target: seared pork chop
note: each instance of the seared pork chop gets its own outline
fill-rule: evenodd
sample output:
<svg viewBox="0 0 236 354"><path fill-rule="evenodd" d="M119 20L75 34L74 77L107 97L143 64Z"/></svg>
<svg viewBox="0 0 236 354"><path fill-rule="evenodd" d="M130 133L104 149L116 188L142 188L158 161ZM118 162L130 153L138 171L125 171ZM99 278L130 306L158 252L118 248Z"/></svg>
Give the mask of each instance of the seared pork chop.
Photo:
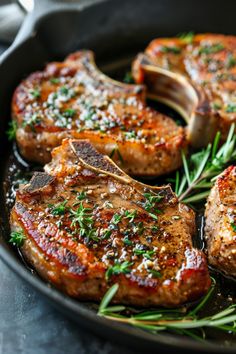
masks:
<svg viewBox="0 0 236 354"><path fill-rule="evenodd" d="M217 131L221 131L223 140L225 140L229 129L232 122L236 122L236 37L213 34L202 34L198 35L176 38L162 38L153 40L146 49L144 54L140 54L135 61L133 65L133 74L137 83L146 83L150 96L156 96L161 100L175 108L181 113L189 124L188 131L188 136L191 143L197 147L203 146L213 139Z"/></svg>
<svg viewBox="0 0 236 354"><path fill-rule="evenodd" d="M219 176L208 198L205 213L206 218L205 235L207 241L208 257L210 264L229 275L236 277L236 166L230 166Z"/></svg>
<svg viewBox="0 0 236 354"><path fill-rule="evenodd" d="M181 151L186 145L185 134L183 128L178 126L172 119L145 106L145 91L143 86L123 84L109 78L100 72L95 66L92 52L86 51L80 51L67 57L64 62L54 62L47 65L44 71L32 74L18 86L13 97L12 110L13 117L17 125L16 139L22 155L28 160L41 163L49 162L51 158L51 150L60 144L64 138L69 137L80 139L87 139L102 153L107 154L126 172L133 175L153 176L165 174L178 168L181 164Z"/></svg>
<svg viewBox="0 0 236 354"><path fill-rule="evenodd" d="M25 240L21 250L26 259L31 263L41 276L69 295L84 300L100 300L109 287L115 283L119 283L119 290L114 301L133 305L148 306L156 305L176 306L198 298L205 294L211 284L205 257L201 251L193 248L192 239L195 229L194 211L179 202L169 186L159 187L152 187L133 180L116 166L109 158L98 153L88 141L67 139L63 141L62 146L55 148L52 153L52 162L45 167L45 173L36 173L30 182L17 192L16 201L11 213L11 229L25 234Z"/></svg>

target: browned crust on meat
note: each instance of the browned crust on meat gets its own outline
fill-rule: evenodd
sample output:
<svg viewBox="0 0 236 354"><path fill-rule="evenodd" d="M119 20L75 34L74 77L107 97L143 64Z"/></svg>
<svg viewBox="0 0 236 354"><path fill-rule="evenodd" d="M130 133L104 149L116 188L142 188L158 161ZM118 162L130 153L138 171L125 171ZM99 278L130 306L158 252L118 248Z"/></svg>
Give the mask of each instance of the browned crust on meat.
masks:
<svg viewBox="0 0 236 354"><path fill-rule="evenodd" d="M48 64L44 71L33 73L20 84L15 91L12 103L12 115L17 124L16 138L22 156L28 160L43 164L51 160L51 151L54 147L59 146L64 138L88 139L101 153L111 155L113 160L124 170L130 174L152 176L166 174L178 168L181 164L181 149L186 148L186 141L184 129L180 127L170 118L146 107L144 86L123 84L106 77L95 67L93 53L89 51L80 51L68 56L63 63L56 62Z"/></svg>
<svg viewBox="0 0 236 354"><path fill-rule="evenodd" d="M206 260L202 252L193 248L191 239L195 232L195 219L193 211L180 203L170 187L152 187L133 180L114 165L109 158L101 155L86 141L64 140L62 146L54 149L52 162L46 166L45 176L41 175L17 192L16 203L11 214L12 229L22 229L27 237L21 250L23 254L39 273L44 278L69 295L79 299L99 301L110 286L115 283L119 283L119 290L114 301L128 304L144 306L176 306L200 297L208 290L210 283ZM90 209L94 224L90 227L98 231L96 240L80 235L80 228L72 225L73 221L71 210L76 211L81 204ZM114 265L116 261L120 264L126 261L131 263L128 273L114 274L107 280L105 276L107 269ZM66 212L61 216L53 214L53 207L66 200ZM146 194L150 196L158 196L158 200L150 208ZM149 253L149 258L141 254L135 254L135 248ZM130 220L125 216L127 211L135 213L134 219ZM115 225L113 220L116 214L121 215L121 220ZM104 232L109 227L111 232L108 238L103 238ZM86 198L78 202L78 195L85 192ZM129 239L130 243L125 243L124 239ZM159 276L153 276L155 270ZM35 184L40 187L35 190ZM29 187L33 183L33 188Z"/></svg>
<svg viewBox="0 0 236 354"><path fill-rule="evenodd" d="M200 146L201 142L205 144L213 139L217 131L220 131L222 139L225 140L229 129L232 123L236 121L236 106L234 97L234 93L236 89L236 37L217 34L199 34L194 36L190 42L180 38L162 38L154 39L146 48L144 57L138 56L133 65L133 74L137 83L145 83L148 87L148 91L152 94L160 94L161 98L176 104L183 114L185 118L189 123L189 140L196 146ZM161 69L165 78L158 76L158 81L162 80L159 88L158 82L153 83L151 77L155 77L155 67ZM181 94L180 97L176 97L176 85L178 86L178 90ZM189 83L193 88L189 88Z"/></svg>
<svg viewBox="0 0 236 354"><path fill-rule="evenodd" d="M221 271L227 274L236 277L236 227L234 227L236 224L236 169L234 166L230 166L219 176L208 198L205 213L206 218L205 235L207 241L208 257L210 263Z"/></svg>

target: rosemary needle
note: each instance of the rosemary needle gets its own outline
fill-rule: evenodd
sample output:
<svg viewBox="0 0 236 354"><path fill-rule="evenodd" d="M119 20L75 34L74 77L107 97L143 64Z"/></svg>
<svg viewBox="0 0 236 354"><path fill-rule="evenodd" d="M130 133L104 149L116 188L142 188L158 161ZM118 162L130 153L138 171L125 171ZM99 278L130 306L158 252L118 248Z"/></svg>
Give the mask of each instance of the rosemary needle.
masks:
<svg viewBox="0 0 236 354"><path fill-rule="evenodd" d="M232 305L210 316L202 318L196 314L205 307L215 288L215 281L212 277L212 285L210 289L196 307L188 311L185 309L166 309L143 311L136 313L131 313L135 310L133 310L124 306L111 306L109 305L118 290L119 286L118 284L114 284L107 292L104 296L99 307L98 315L114 321L128 324L155 333L159 331L168 331L192 337L194 339L201 340L205 340L205 333L204 328L209 327L213 327L228 332L236 333L236 305Z"/></svg>
<svg viewBox="0 0 236 354"><path fill-rule="evenodd" d="M187 157L182 150L182 154L183 168L176 172L176 177L173 182L175 192L178 196L180 201L187 204L192 203L190 204L198 203L206 199L214 182L218 176L228 165L236 160L236 143L235 124L232 124L229 131L226 141L220 148L219 145L221 135L218 131L213 142L214 143L208 145L205 149L194 153Z"/></svg>

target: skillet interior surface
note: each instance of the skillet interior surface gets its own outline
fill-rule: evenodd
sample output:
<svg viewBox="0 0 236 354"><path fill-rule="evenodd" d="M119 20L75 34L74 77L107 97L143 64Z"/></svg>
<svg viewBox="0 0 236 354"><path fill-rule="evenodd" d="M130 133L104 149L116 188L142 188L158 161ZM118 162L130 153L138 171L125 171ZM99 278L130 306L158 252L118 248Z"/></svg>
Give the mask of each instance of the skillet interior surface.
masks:
<svg viewBox="0 0 236 354"><path fill-rule="evenodd" d="M16 272L44 294L54 305L84 326L102 335L139 348L169 353L176 352L177 348L186 353L190 350L197 352L224 352L235 353L236 347L236 338L213 331L209 333L210 343L206 342L202 344L183 337L161 334L155 336L140 330L109 322L95 315L96 304L81 303L71 299L52 288L38 277L36 273L25 264L19 253L8 244L9 232L8 214L14 198L14 190L22 178L29 178L30 172L38 167L29 165L19 158L16 151L7 141L5 131L10 118L10 101L14 89L21 79L31 72L43 68L46 62L54 60L61 60L69 53L81 48L88 48L95 52L98 65L107 74L118 79L122 78L135 54L143 49L151 39L160 36L173 36L181 32L187 32L192 30L196 32L216 32L236 34L236 29L233 28L233 11L236 7L235 1L227 0L227 6L222 10L222 2L218 0L214 1L199 0L198 2L180 0L144 1L120 0L119 2L111 1L106 1L98 3L80 10L63 10L46 13L36 21L34 27L34 36L30 35L21 43L11 49L4 57L0 65L0 115L1 119L0 132L0 172L1 185L0 196L1 200L0 217L0 255L7 264ZM212 311L235 301L235 283L214 273L218 281L217 290L209 307ZM157 104L157 108L177 118L176 114L162 106ZM200 220L199 225L199 236L201 236L202 225ZM164 180L153 180L152 183L162 183Z"/></svg>

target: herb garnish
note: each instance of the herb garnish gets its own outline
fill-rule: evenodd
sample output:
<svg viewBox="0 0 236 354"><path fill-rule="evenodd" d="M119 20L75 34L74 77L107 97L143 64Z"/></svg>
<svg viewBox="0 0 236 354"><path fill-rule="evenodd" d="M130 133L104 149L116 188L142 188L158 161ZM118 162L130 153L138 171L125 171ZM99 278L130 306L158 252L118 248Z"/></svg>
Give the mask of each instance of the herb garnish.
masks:
<svg viewBox="0 0 236 354"><path fill-rule="evenodd" d="M54 206L50 204L49 207L53 209L51 209L51 214L55 216L63 215L65 214L67 201L63 201L65 202L60 203L55 206Z"/></svg>
<svg viewBox="0 0 236 354"><path fill-rule="evenodd" d="M226 112L229 113L236 113L236 104L228 104L226 107Z"/></svg>
<svg viewBox="0 0 236 354"><path fill-rule="evenodd" d="M232 229L233 229L234 232L236 232L236 224L232 222L231 224L230 224Z"/></svg>
<svg viewBox="0 0 236 354"><path fill-rule="evenodd" d="M200 47L198 51L198 53L199 55L206 54L206 55L216 53L223 50L224 48L224 46L220 43L214 43L216 44L209 45L205 45Z"/></svg>
<svg viewBox="0 0 236 354"><path fill-rule="evenodd" d="M142 255L145 258L151 260L153 259L153 256L155 252L154 250L145 250L138 248L134 248L133 250L134 254L140 256L138 255Z"/></svg>
<svg viewBox="0 0 236 354"><path fill-rule="evenodd" d="M34 97L33 98L37 99L41 97L41 94L39 89L37 88L33 88L35 89L30 90L30 94Z"/></svg>
<svg viewBox="0 0 236 354"><path fill-rule="evenodd" d="M220 135L219 131L216 135L213 144L209 144L206 148L199 152L194 153L187 159L186 155L182 151L183 168L181 172L177 170L175 179L169 181L174 182L175 192L178 195L180 202L193 204L203 200L207 197L214 182L217 177L227 166L229 164L236 160L236 136L234 132L235 128L235 124L232 124L226 141L219 149Z"/></svg>
<svg viewBox="0 0 236 354"><path fill-rule="evenodd" d="M222 108L222 105L221 104L217 102L213 102L212 104L212 108L215 110L218 110Z"/></svg>
<svg viewBox="0 0 236 354"><path fill-rule="evenodd" d="M77 195L76 199L81 201L82 200L86 199L87 194L85 193L87 192L83 191L81 192Z"/></svg>
<svg viewBox="0 0 236 354"><path fill-rule="evenodd" d="M124 214L125 218L129 219L129 222L133 222L135 218L137 215L137 210L133 210L133 211L126 210Z"/></svg>
<svg viewBox="0 0 236 354"><path fill-rule="evenodd" d="M116 225L121 221L122 217L122 215L118 214L114 214L112 219L111 222L112 223Z"/></svg>
<svg viewBox="0 0 236 354"><path fill-rule="evenodd" d="M41 117L37 114L36 113L32 115L30 119L24 121L22 125L23 127L30 126L32 131L35 132L35 126L40 124L41 120Z"/></svg>
<svg viewBox="0 0 236 354"><path fill-rule="evenodd" d="M60 81L60 79L55 77L52 77L50 80L51 83L54 84L58 84Z"/></svg>
<svg viewBox="0 0 236 354"><path fill-rule="evenodd" d="M194 36L194 32L192 31L185 33L180 33L178 36L181 40L187 44L191 44L193 42Z"/></svg>
<svg viewBox="0 0 236 354"><path fill-rule="evenodd" d="M67 118L71 118L75 115L76 111L76 110L69 108L70 109L66 109L63 113L63 115Z"/></svg>
<svg viewBox="0 0 236 354"><path fill-rule="evenodd" d="M136 139L136 132L135 131L131 131L129 132L125 132L123 133L125 137L127 140L132 139Z"/></svg>
<svg viewBox="0 0 236 354"><path fill-rule="evenodd" d="M10 141L15 140L16 136L17 126L17 122L13 120L14 121L9 122L9 127L6 133L8 137L8 138Z"/></svg>
<svg viewBox="0 0 236 354"><path fill-rule="evenodd" d="M176 46L162 46L161 48L161 52L166 53L180 54L181 52L181 48Z"/></svg>
<svg viewBox="0 0 236 354"><path fill-rule="evenodd" d="M133 242L127 237L129 236L125 236L123 239L124 244L128 246L132 246L133 244Z"/></svg>
<svg viewBox="0 0 236 354"><path fill-rule="evenodd" d="M149 216L156 220L158 219L157 215L155 214L161 214L162 212L162 211L156 208L156 204L162 200L163 198L163 196L152 193L148 192L150 193L144 193L143 195L145 199L145 201L143 205L144 209L149 213Z"/></svg>
<svg viewBox="0 0 236 354"><path fill-rule="evenodd" d="M162 276L162 274L158 271L154 269L148 269L148 272L155 278L161 278Z"/></svg>
<svg viewBox="0 0 236 354"><path fill-rule="evenodd" d="M115 262L115 264L107 269L106 273L105 274L105 279L108 281L112 275L127 274L131 272L130 266L134 265L133 264L132 262L124 261L123 263Z"/></svg>
<svg viewBox="0 0 236 354"><path fill-rule="evenodd" d="M111 236L112 232L112 230L108 229L104 229L102 233L102 239L107 239Z"/></svg>
<svg viewBox="0 0 236 354"><path fill-rule="evenodd" d="M227 68L231 68L235 66L236 64L236 58L231 55L229 55L227 59L226 66Z"/></svg>
<svg viewBox="0 0 236 354"><path fill-rule="evenodd" d="M92 240L98 243L99 239L97 236L97 231L94 227L93 229L94 223L94 221L92 215L92 210L93 209L84 207L82 201L76 211L72 209L69 210L70 213L70 217L72 220L71 226L76 228L75 229L74 233L78 232L79 231L79 235L85 239L87 243ZM78 231L77 228L79 225L79 229Z"/></svg>
<svg viewBox="0 0 236 354"><path fill-rule="evenodd" d="M69 93L69 88L65 86L62 86L62 88L61 86L59 90L60 94L67 96Z"/></svg>
<svg viewBox="0 0 236 354"><path fill-rule="evenodd" d="M11 238L10 238L9 242L18 247L21 247L23 244L26 238L24 233L23 230L18 230L20 231L15 231L11 232L11 235L10 233Z"/></svg>
<svg viewBox="0 0 236 354"><path fill-rule="evenodd" d="M186 308L172 309L162 309L143 311L138 312L124 306L110 306L110 303L117 292L119 288L119 284L114 284L107 292L104 296L100 304L97 315L105 317L108 319L138 327L148 331L154 334L160 331L167 331L189 336L198 340L202 340L206 338L205 329L206 327L219 329L223 331L236 333L235 323L236 319L236 305L232 305L217 313L203 318L198 315L199 311L206 305L214 290L215 286L214 278L212 285L209 291L193 309L187 310ZM156 274L159 277L158 271Z"/></svg>

